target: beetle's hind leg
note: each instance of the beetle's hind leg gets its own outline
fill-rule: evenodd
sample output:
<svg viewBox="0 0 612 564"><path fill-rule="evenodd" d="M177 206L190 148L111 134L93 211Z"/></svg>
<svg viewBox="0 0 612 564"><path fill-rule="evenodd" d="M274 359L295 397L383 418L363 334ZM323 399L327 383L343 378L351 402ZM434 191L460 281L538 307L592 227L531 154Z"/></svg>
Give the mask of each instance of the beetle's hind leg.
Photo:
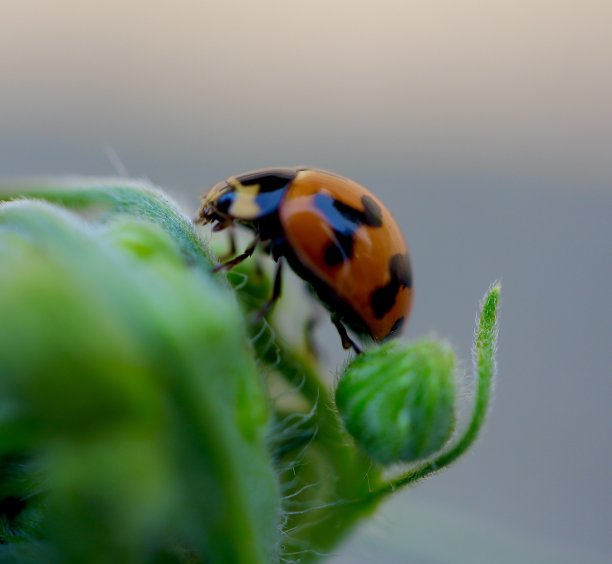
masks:
<svg viewBox="0 0 612 564"><path fill-rule="evenodd" d="M320 356L320 352L318 347L315 341L315 330L321 318L317 313L312 313L307 319L305 323L304 330L304 337L306 349L307 351L313 358L318 359Z"/></svg>
<svg viewBox="0 0 612 564"><path fill-rule="evenodd" d="M338 331L341 339L343 348L346 350L352 348L356 354L361 354L363 351L348 334L347 330L344 326L335 315L331 315L331 320L334 325Z"/></svg>
<svg viewBox="0 0 612 564"><path fill-rule="evenodd" d="M261 260L261 254L271 255L272 242L269 240L262 242L259 248L261 252L257 254L254 258L255 271L258 276L263 276L265 272Z"/></svg>

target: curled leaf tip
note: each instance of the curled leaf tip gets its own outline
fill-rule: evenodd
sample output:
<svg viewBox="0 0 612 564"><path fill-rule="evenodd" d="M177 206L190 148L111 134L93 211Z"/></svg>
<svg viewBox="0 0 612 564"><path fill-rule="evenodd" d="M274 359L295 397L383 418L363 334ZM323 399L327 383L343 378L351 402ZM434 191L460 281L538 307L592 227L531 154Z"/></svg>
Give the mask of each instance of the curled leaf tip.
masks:
<svg viewBox="0 0 612 564"><path fill-rule="evenodd" d="M501 287L498 281L491 286L483 298L477 322L473 352L476 381L475 400L470 420L462 432L455 437L451 444L447 445L428 460L402 474L391 479L377 490L372 493L372 497L378 497L388 495L397 489L417 482L450 465L459 459L471 448L478 437L486 420L496 368L495 354L496 350L500 293Z"/></svg>
<svg viewBox="0 0 612 564"><path fill-rule="evenodd" d="M493 284L485 295L481 304L481 309L478 322L475 346L477 356L482 349L490 349L496 347L497 335L497 322L501 290L501 284L498 282Z"/></svg>

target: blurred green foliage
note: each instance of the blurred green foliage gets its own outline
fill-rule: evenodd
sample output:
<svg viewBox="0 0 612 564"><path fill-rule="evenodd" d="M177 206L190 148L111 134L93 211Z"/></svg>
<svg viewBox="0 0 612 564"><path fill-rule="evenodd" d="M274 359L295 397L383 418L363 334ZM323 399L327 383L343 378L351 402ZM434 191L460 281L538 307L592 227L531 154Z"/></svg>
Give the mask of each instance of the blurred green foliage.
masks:
<svg viewBox="0 0 612 564"><path fill-rule="evenodd" d="M367 351L349 363L334 394L308 350L278 338L272 320L249 321L270 290L270 281L253 260L238 267L229 277L235 288L211 273L211 255L188 218L162 193L144 184L78 181L0 186L0 213L0 562L261 563L314 561L336 546L356 522L396 488L415 482L458 458L476 439L487 410L493 374L499 287L492 287L485 300L476 344L477 376L475 409L467 429L452 436L455 423L455 358L445 344L425 340L409 346L390 344ZM386 466L400 461L409 464L389 478Z"/></svg>

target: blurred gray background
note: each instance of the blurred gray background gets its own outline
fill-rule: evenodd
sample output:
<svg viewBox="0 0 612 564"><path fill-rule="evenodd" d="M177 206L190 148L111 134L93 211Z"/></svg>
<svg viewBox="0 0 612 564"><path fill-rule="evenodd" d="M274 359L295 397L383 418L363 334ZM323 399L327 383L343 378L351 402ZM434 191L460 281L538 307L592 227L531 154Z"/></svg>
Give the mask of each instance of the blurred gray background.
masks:
<svg viewBox="0 0 612 564"><path fill-rule="evenodd" d="M477 303L491 282L501 277L504 287L496 400L484 437L468 457L447 472L395 497L332 558L333 563L612 562L612 333L610 283L612 268L612 5L608 0L525 0L482 2L471 0L386 0L134 1L3 0L0 12L0 175L61 174L116 175L118 168L168 188L191 213L203 189L231 174L265 166L307 164L338 171L369 186L395 214L411 247L416 284L416 302L405 340L436 332L453 342L467 369ZM331 339L330 358L342 359Z"/></svg>

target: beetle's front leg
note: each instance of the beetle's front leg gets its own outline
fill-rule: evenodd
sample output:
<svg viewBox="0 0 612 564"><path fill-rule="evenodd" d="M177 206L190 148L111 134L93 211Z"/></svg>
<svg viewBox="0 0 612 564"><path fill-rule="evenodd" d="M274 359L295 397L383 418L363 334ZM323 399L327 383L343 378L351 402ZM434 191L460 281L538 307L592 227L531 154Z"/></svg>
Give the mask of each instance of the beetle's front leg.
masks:
<svg viewBox="0 0 612 564"><path fill-rule="evenodd" d="M218 272L222 270L229 270L242 262L248 258L252 256L256 248L260 241L259 237L257 235L250 245L246 248L244 252L231 259L228 260L217 265L213 268L213 272Z"/></svg>
<svg viewBox="0 0 612 564"><path fill-rule="evenodd" d="M223 263L236 255L237 249L236 239L235 232L233 225L229 225L227 229L228 239L228 250L218 257L220 262Z"/></svg>

